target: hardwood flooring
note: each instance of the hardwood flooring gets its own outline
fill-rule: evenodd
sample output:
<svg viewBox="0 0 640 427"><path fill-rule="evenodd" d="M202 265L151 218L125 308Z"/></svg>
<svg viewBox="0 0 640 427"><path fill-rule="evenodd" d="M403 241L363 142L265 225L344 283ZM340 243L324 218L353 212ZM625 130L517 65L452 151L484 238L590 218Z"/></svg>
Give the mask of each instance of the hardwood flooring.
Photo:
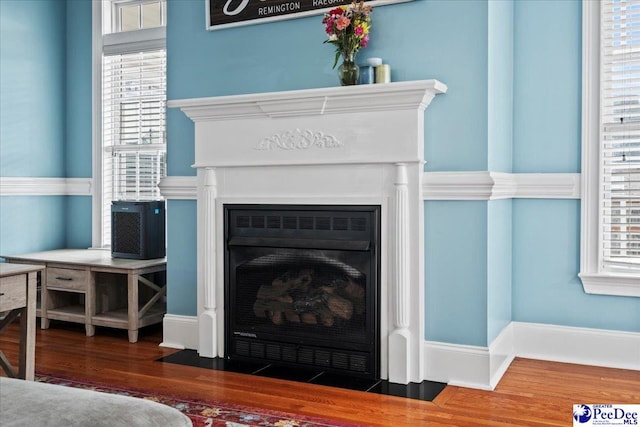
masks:
<svg viewBox="0 0 640 427"><path fill-rule="evenodd" d="M494 392L449 386L432 402L428 402L273 379L158 362L158 358L171 354L177 350L159 347L162 332L156 327L142 329L138 344L129 344L126 331L98 328L94 337L84 337L84 326L53 322L49 330L37 330L36 351L36 372L66 375L202 399L219 400L245 405L332 419L363 425L378 426L572 426L572 405L578 403L640 403L640 371L622 370L516 358ZM12 325L0 338L0 347L13 364L17 359L17 325Z"/></svg>

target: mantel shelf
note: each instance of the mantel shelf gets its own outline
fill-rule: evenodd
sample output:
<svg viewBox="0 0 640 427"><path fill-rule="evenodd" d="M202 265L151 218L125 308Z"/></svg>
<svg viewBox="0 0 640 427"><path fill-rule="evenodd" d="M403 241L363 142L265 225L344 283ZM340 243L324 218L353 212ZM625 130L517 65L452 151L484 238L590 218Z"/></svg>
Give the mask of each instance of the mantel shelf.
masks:
<svg viewBox="0 0 640 427"><path fill-rule="evenodd" d="M381 111L414 110L424 110L436 94L446 93L447 87L443 82L433 80L427 80L341 87L321 88L302 90L188 99L167 101L168 107L180 108L193 122L268 117L272 118Z"/></svg>

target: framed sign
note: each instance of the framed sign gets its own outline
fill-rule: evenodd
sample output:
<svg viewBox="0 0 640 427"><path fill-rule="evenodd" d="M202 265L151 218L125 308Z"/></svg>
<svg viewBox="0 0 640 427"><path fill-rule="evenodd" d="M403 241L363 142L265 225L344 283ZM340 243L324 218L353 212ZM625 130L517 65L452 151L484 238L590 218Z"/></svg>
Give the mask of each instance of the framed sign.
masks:
<svg viewBox="0 0 640 427"><path fill-rule="evenodd" d="M279 20L290 19L313 15L321 14L336 7L350 4L353 0L206 0L207 30L213 30L260 23ZM414 0L363 0L371 6L385 5L406 2Z"/></svg>

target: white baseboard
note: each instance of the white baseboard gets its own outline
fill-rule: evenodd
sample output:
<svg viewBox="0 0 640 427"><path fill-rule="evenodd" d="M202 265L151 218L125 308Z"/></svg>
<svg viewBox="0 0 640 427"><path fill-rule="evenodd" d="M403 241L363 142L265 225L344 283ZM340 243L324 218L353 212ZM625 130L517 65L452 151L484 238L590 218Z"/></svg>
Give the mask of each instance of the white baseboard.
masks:
<svg viewBox="0 0 640 427"><path fill-rule="evenodd" d="M490 363L489 348L433 342L423 342L424 348L425 379L464 387L491 390L489 369Z"/></svg>
<svg viewBox="0 0 640 427"><path fill-rule="evenodd" d="M531 323L511 322L514 330L516 353L519 357L615 368L623 369L640 370L640 333L583 328Z"/></svg>
<svg viewBox="0 0 640 427"><path fill-rule="evenodd" d="M442 382L458 386L493 391L515 357L625 369L640 370L640 333L582 328L553 325L517 322L511 322L488 347L461 345L429 341L424 342L424 363L426 380ZM198 349L198 324L197 317L166 314L163 321L163 341L160 346L181 349Z"/></svg>
<svg viewBox="0 0 640 427"><path fill-rule="evenodd" d="M504 374L514 357L513 346L513 330L510 324L499 335L489 347L471 346L425 341L424 355L425 376L426 380L442 382L457 386L487 390L493 390Z"/></svg>
<svg viewBox="0 0 640 427"><path fill-rule="evenodd" d="M187 316L166 314L163 319L163 341L159 346L180 349L198 349L198 324L197 317L193 316Z"/></svg>
<svg viewBox="0 0 640 427"><path fill-rule="evenodd" d="M640 333L572 327L531 323L511 322L500 334L489 347L480 347L425 341L425 380L445 382L451 385L488 390L495 388L515 357L633 370L640 370Z"/></svg>
<svg viewBox="0 0 640 427"><path fill-rule="evenodd" d="M515 339L513 324L509 323L494 340L489 347L490 360L489 373L490 374L489 381L490 388L493 390L497 385L515 357Z"/></svg>

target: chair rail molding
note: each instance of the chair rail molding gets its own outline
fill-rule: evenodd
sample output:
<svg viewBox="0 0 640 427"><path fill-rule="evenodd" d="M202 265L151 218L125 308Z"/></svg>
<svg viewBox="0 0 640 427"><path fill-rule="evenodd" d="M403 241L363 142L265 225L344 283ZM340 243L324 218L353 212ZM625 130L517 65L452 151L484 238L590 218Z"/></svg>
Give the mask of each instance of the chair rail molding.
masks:
<svg viewBox="0 0 640 427"><path fill-rule="evenodd" d="M0 196L91 196L92 186L92 178L62 178L40 177L0 177Z"/></svg>
<svg viewBox="0 0 640 427"><path fill-rule="evenodd" d="M445 172L425 172L423 178L423 199L428 200L493 200L514 198L555 199L580 199L580 174L576 173L512 173L481 171L447 171Z"/></svg>
<svg viewBox="0 0 640 427"><path fill-rule="evenodd" d="M424 172L422 184L422 194L424 200L491 200L515 198L530 199L579 199L581 194L580 187L580 173L510 173L479 171L448 171L446 172ZM195 200L197 196L197 178L193 176L171 176L162 179L159 185L163 197L170 199Z"/></svg>
<svg viewBox="0 0 640 427"><path fill-rule="evenodd" d="M173 199L178 200L197 200L197 176L170 176L168 177L162 178L158 186L163 197L169 200Z"/></svg>

